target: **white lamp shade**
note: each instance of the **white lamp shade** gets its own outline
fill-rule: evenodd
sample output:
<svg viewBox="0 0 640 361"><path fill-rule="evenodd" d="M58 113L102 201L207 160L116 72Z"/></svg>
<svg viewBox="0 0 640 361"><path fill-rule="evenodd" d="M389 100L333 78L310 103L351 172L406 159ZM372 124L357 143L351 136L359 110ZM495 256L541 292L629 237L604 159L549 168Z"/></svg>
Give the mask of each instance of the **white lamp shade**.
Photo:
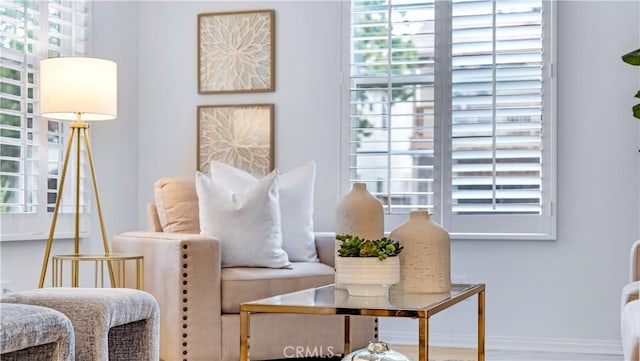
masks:
<svg viewBox="0 0 640 361"><path fill-rule="evenodd" d="M63 120L76 120L79 112L83 121L95 121L113 119L117 116L117 64L112 61L101 59L81 57L63 57L40 60L40 114L44 117Z"/></svg>

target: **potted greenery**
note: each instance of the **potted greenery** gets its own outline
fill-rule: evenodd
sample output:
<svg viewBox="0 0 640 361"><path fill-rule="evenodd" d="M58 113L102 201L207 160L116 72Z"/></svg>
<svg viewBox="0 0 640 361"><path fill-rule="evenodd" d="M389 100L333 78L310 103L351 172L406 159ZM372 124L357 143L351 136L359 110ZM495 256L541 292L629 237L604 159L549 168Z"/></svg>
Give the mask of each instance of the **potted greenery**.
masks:
<svg viewBox="0 0 640 361"><path fill-rule="evenodd" d="M398 255L404 248L397 242L385 237L377 240L370 240L347 234L335 236L337 240L341 242L338 249L338 255L336 259L336 283L345 287L350 296L387 296L390 287L400 281L400 264Z"/></svg>
<svg viewBox="0 0 640 361"><path fill-rule="evenodd" d="M640 48L630 52L622 56L622 60L626 63L636 66L640 66ZM634 105L632 109L634 117L640 119L640 102L639 104ZM635 96L636 98L640 98L640 89Z"/></svg>

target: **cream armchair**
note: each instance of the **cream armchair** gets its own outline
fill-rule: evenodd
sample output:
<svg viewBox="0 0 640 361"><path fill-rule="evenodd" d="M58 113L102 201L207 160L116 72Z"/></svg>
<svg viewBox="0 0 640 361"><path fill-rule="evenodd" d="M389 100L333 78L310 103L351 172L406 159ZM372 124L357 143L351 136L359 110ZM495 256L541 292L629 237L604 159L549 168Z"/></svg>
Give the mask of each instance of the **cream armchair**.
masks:
<svg viewBox="0 0 640 361"><path fill-rule="evenodd" d="M631 248L630 257L630 283L623 288L621 300L621 331L624 359L626 361L640 361L640 302L639 298L640 286L640 240L636 240Z"/></svg>
<svg viewBox="0 0 640 361"><path fill-rule="evenodd" d="M155 203L148 206L149 232L127 232L116 235L112 242L113 252L142 254L144 258L144 290L155 296L160 307L160 356L162 360L238 361L239 357L239 303L326 284L334 283L334 239L332 235L318 235L315 239L319 262L293 262L292 269L246 268L221 268L220 241L199 234L197 199L193 177L165 178L155 183ZM343 332L344 322L342 316L295 315L282 314L259 314L251 317L251 355L254 360L283 359L292 347L326 355L343 352ZM367 342L376 338L375 319L370 317L355 317L353 334L354 348L363 347Z"/></svg>

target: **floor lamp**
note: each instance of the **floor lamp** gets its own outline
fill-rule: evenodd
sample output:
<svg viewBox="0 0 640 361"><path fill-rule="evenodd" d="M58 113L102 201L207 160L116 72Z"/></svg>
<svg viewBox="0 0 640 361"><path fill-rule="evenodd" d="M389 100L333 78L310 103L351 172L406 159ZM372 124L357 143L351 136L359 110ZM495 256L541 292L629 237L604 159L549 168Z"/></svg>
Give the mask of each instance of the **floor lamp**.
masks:
<svg viewBox="0 0 640 361"><path fill-rule="evenodd" d="M75 175L76 179L75 200L75 212L74 255L79 255L80 187L80 173L81 139L84 135L84 142L89 163L105 253L110 254L99 197L88 131L89 126L87 122L114 119L117 115L117 66L114 62L101 59L81 57L62 57L42 60L40 64L40 115L47 118L71 121L70 132L66 147L53 216L48 236L39 284L39 288L43 287L50 255L70 155L74 138L77 139ZM72 262L71 281L72 287L78 287L79 262ZM113 270L108 262L111 285L115 285Z"/></svg>

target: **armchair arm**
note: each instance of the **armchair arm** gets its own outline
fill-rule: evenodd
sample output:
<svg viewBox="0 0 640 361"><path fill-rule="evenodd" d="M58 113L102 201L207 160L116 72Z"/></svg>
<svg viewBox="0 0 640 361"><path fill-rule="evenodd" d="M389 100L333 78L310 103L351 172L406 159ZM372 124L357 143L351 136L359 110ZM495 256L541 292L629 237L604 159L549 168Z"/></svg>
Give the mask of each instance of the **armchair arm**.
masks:
<svg viewBox="0 0 640 361"><path fill-rule="evenodd" d="M639 299L640 295L640 281L634 281L624 286L621 295L621 309L623 309L626 304L632 301Z"/></svg>
<svg viewBox="0 0 640 361"><path fill-rule="evenodd" d="M153 232L126 232L113 236L112 247L114 253L131 253L144 255L144 290L152 294L158 302L160 309L160 358L165 361L170 361L187 359L210 360L219 359L221 347L220 284L221 261L219 240L202 235Z"/></svg>
<svg viewBox="0 0 640 361"><path fill-rule="evenodd" d="M335 237L335 233L331 232L316 232L315 235L316 249L318 257L320 262L328 265L335 268L336 242Z"/></svg>
<svg viewBox="0 0 640 361"><path fill-rule="evenodd" d="M147 205L147 230L153 232L163 232L162 228L155 203L151 203Z"/></svg>
<svg viewBox="0 0 640 361"><path fill-rule="evenodd" d="M640 280L640 240L636 240L633 244L631 248L630 263L630 280L631 282Z"/></svg>

